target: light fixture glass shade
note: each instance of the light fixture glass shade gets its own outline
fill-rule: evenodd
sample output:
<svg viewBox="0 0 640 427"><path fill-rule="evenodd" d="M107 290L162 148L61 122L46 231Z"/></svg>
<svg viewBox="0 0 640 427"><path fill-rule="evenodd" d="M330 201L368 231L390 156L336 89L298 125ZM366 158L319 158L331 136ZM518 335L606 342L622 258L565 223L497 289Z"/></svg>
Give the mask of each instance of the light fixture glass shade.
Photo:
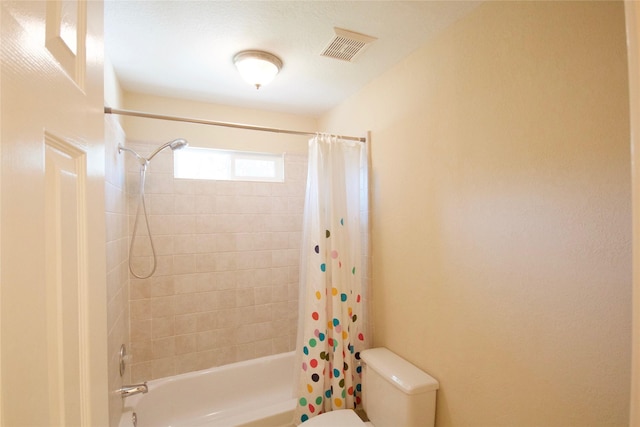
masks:
<svg viewBox="0 0 640 427"><path fill-rule="evenodd" d="M251 50L241 52L235 55L234 62L242 78L248 83L254 86L258 89L262 86L267 84L273 80L280 70L282 66L282 61L276 56L266 52Z"/></svg>

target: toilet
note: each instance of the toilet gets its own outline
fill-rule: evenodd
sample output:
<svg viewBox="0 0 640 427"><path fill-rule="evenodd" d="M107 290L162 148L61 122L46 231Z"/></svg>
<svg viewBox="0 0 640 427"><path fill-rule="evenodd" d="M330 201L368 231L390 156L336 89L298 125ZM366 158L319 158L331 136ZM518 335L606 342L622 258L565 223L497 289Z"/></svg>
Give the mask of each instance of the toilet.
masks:
<svg viewBox="0 0 640 427"><path fill-rule="evenodd" d="M424 427L435 426L435 414L436 394L439 384L437 380L402 358L385 348L376 348L362 351L360 356L363 362L362 383L363 394L362 399L364 410L370 422L364 423L353 410L338 410L325 413L312 418L302 423L301 427L355 427L359 426L390 427Z"/></svg>

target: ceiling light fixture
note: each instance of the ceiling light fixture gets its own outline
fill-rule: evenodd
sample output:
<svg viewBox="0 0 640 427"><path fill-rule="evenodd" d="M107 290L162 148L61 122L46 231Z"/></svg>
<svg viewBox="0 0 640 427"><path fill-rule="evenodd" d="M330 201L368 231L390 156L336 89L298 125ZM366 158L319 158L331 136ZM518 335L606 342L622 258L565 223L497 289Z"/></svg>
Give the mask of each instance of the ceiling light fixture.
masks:
<svg viewBox="0 0 640 427"><path fill-rule="evenodd" d="M267 52L255 50L249 50L240 52L234 56L233 60L240 74L245 81L258 89L262 86L267 84L273 80L282 67L282 61L276 56Z"/></svg>

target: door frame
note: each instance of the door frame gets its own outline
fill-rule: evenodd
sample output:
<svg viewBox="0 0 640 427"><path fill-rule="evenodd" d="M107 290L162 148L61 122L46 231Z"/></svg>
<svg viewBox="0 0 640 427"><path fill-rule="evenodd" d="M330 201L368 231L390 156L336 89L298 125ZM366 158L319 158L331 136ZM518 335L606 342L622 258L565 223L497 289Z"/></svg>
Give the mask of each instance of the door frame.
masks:
<svg viewBox="0 0 640 427"><path fill-rule="evenodd" d="M629 425L633 427L640 426L640 5L635 1L625 0L625 13L629 78L630 120L631 141L632 199L632 266L633 270L632 293L632 357L631 376L630 413Z"/></svg>

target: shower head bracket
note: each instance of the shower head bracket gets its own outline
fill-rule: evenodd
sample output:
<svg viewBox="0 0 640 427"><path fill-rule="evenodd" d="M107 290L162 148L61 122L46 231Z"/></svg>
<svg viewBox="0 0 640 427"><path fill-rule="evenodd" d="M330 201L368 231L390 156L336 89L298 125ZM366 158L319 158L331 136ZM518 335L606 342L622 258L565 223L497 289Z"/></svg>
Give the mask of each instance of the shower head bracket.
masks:
<svg viewBox="0 0 640 427"><path fill-rule="evenodd" d="M121 144L119 144L118 147L118 151L119 155L123 151L129 152L133 154L141 165L142 166L146 168L148 161L149 160L141 156L135 151L129 148L125 147Z"/></svg>

